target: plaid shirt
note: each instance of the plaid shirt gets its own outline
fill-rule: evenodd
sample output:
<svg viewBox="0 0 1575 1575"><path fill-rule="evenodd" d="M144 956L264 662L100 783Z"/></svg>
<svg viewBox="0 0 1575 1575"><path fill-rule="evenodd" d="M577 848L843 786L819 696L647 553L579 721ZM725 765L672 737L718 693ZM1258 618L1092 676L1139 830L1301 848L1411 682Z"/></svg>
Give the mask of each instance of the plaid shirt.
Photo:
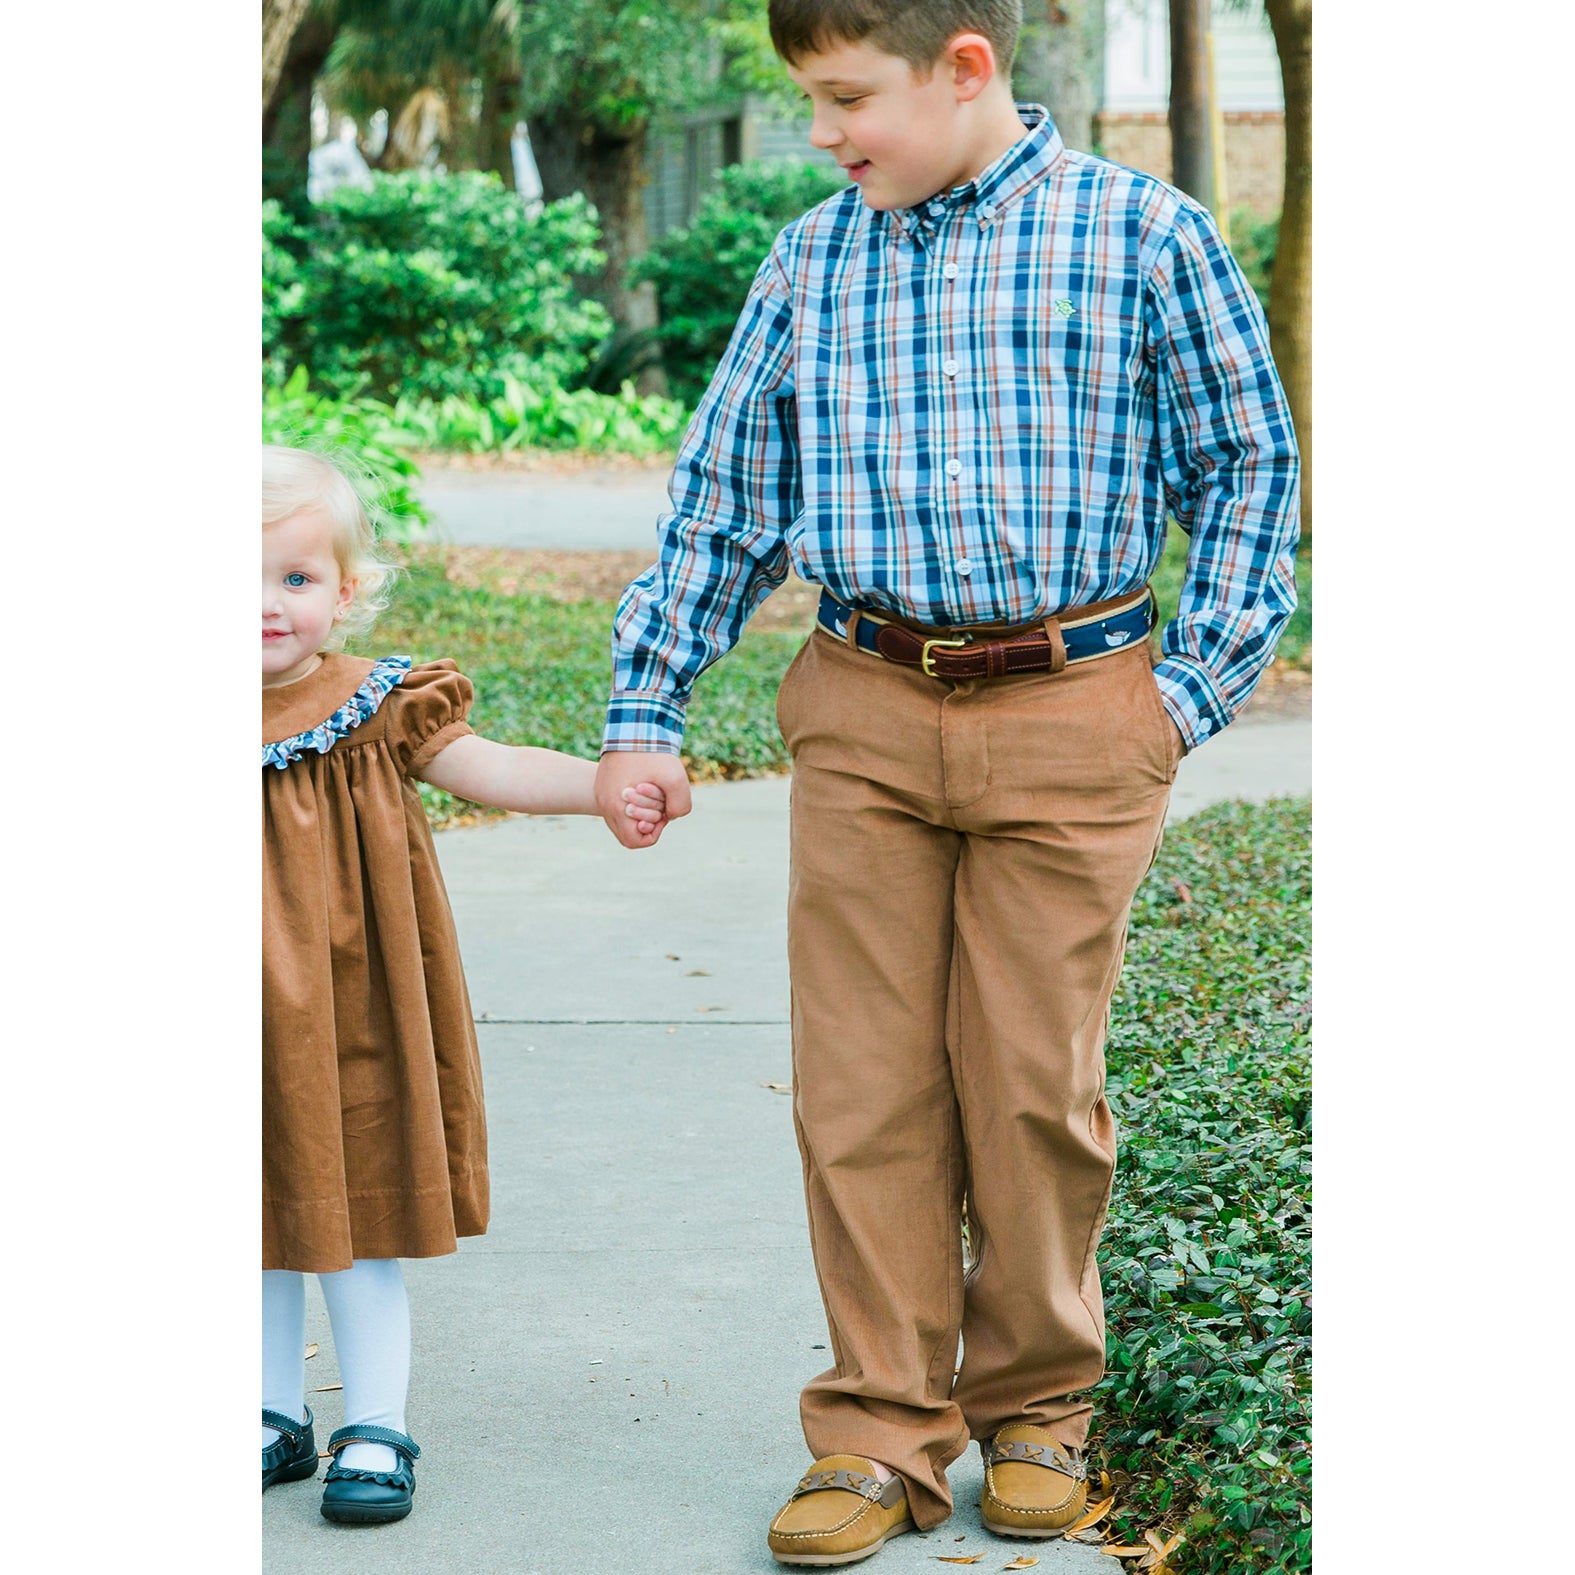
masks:
<svg viewBox="0 0 1575 1575"><path fill-rule="evenodd" d="M604 749L678 751L693 680L736 642L749 615L792 568L849 603L938 626L1031 621L1141 587L1155 569L1171 514L1192 537L1178 613L1163 631L1160 695L1190 748L1227 724L1249 696L1296 601L1292 567L1298 532L1299 456L1260 308L1205 209L1157 179L1066 148L1043 106L1018 106L1029 133L974 179L909 211L873 211L852 186L784 228L757 274L728 347L683 440L659 524L660 560L623 593L613 633L614 677Z"/></svg>

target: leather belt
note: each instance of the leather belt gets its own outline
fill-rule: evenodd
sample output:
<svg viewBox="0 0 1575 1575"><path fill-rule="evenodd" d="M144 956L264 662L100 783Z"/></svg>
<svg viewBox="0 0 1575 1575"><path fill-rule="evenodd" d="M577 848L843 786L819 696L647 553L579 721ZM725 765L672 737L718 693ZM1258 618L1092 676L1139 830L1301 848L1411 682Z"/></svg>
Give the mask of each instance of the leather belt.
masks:
<svg viewBox="0 0 1575 1575"><path fill-rule="evenodd" d="M1078 618L1078 608L1023 633L998 637L982 631L932 637L882 616L848 606L826 589L821 592L816 621L828 634L860 650L906 666L917 667L933 678L954 682L1038 671L1059 672L1066 666L1104 656L1144 640L1155 625L1156 606L1152 590L1146 587L1095 617Z"/></svg>

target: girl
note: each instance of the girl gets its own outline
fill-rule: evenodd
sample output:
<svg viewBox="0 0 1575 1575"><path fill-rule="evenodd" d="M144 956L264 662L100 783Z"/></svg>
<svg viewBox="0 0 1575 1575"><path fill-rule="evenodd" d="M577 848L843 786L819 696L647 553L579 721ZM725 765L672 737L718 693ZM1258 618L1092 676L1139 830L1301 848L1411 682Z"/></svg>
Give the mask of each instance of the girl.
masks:
<svg viewBox="0 0 1575 1575"><path fill-rule="evenodd" d="M315 1476L318 1454L304 1394L304 1273L319 1274L342 1372L346 1425L331 1435L322 1514L335 1522L395 1521L411 1511L417 1447L404 1430L410 1347L408 1308L398 1258L444 1255L488 1225L489 1193L479 1056L452 918L415 781L423 780L474 801L524 813L595 815L595 763L542 748L513 748L476 737L466 722L473 689L448 659L415 665L403 654L366 661L330 649L370 627L391 579L356 489L334 464L302 449L264 447L262 527L263 839L263 1486ZM625 794L627 812L646 843L665 825L662 793L644 783Z"/></svg>

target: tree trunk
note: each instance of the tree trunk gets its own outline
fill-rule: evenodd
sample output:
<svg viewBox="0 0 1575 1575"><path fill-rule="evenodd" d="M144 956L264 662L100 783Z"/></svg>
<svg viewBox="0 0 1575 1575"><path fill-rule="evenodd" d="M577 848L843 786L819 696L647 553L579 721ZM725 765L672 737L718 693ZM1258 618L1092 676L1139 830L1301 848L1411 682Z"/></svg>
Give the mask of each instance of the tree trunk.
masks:
<svg viewBox="0 0 1575 1575"><path fill-rule="evenodd" d="M477 145L477 168L496 171L510 190L516 188L511 141L515 125L522 118L519 107L522 72L518 63L493 58L483 62L481 98Z"/></svg>
<svg viewBox="0 0 1575 1575"><path fill-rule="evenodd" d="M1102 6L1089 4L1089 0L1046 0L1050 27L1045 35L1044 74L1048 82L1048 107L1067 147L1088 152L1093 146L1093 118L1096 106L1099 63L1097 13L1102 13Z"/></svg>
<svg viewBox="0 0 1575 1575"><path fill-rule="evenodd" d="M547 202L581 191L597 209L601 228L601 248L608 259L602 271L586 280L587 292L606 307L615 321L614 337L602 359L615 368L623 357L639 355L634 373L639 392L666 392L666 379L657 362L643 358L652 353L653 330L658 319L654 287L649 281L630 291L622 285L627 266L648 249L644 201L647 124L642 120L627 128L610 129L575 119L562 109L532 121L532 142Z"/></svg>
<svg viewBox="0 0 1575 1575"><path fill-rule="evenodd" d="M276 87L272 103L264 113L262 125L263 154L262 167L264 197L275 197L288 208L303 215L307 210L306 190L309 154L312 146L311 107L313 88L335 39L336 27L313 15L303 22L293 35Z"/></svg>
<svg viewBox="0 0 1575 1575"><path fill-rule="evenodd" d="M1283 205L1271 284L1268 315L1273 353L1290 405L1302 462L1301 522L1304 542L1310 542L1312 530L1312 360L1311 349L1312 123L1312 0L1266 0L1281 69L1284 95L1285 163Z"/></svg>
<svg viewBox="0 0 1575 1575"><path fill-rule="evenodd" d="M1172 146L1172 182L1211 211L1215 205L1211 130L1209 110L1208 71L1205 37L1209 27L1209 0L1169 0L1170 34L1170 88L1168 117Z"/></svg>
<svg viewBox="0 0 1575 1575"><path fill-rule="evenodd" d="M290 43L304 17L310 0L262 0L262 109L265 114L270 107L287 56Z"/></svg>

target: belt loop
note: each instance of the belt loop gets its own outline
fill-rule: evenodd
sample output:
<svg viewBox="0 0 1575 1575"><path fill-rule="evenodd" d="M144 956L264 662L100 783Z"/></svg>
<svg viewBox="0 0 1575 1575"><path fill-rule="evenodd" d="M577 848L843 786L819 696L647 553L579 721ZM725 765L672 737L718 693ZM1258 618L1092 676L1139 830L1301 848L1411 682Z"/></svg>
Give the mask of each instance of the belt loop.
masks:
<svg viewBox="0 0 1575 1575"><path fill-rule="evenodd" d="M849 613L845 630L845 640L849 649L854 650L858 649L856 641L856 631L862 615L861 610L854 608Z"/></svg>
<svg viewBox="0 0 1575 1575"><path fill-rule="evenodd" d="M1065 642L1059 623L1054 617L1044 619L1042 626L1050 642L1052 649L1051 665L1049 670L1053 675L1062 672L1067 664L1067 656Z"/></svg>

